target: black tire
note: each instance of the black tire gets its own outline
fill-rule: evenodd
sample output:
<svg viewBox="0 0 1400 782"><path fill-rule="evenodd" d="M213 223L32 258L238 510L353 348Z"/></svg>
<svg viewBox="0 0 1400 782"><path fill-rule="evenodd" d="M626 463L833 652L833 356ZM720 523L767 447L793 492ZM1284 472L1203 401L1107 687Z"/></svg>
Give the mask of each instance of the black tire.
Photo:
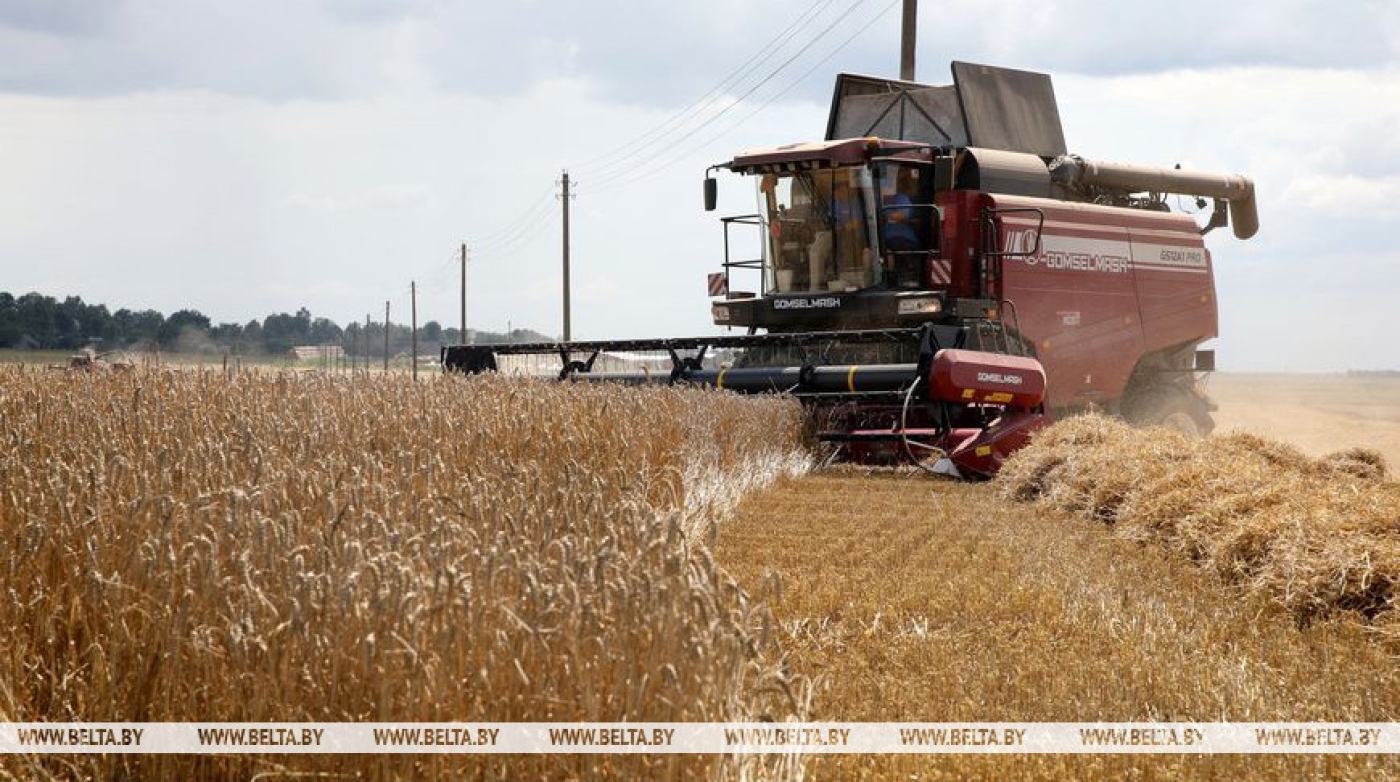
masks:
<svg viewBox="0 0 1400 782"><path fill-rule="evenodd" d="M1159 387L1140 394L1125 407L1125 419L1136 426L1159 426L1190 436L1207 436L1214 430L1215 424L1205 401L1188 390L1172 387Z"/></svg>

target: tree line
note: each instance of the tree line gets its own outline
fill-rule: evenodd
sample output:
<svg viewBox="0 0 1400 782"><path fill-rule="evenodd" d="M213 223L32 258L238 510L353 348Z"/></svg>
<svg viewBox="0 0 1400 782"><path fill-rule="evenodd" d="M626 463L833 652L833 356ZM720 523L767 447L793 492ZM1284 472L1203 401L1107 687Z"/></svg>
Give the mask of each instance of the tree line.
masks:
<svg viewBox="0 0 1400 782"><path fill-rule="evenodd" d="M90 346L100 351L156 349L179 352L211 353L228 352L246 355L280 355L299 345L340 345L349 355L378 356L384 351L385 323L351 323L343 327L327 317L315 317L303 306L295 314L279 313L243 323L215 323L195 309L181 309L167 316L156 310L109 309L105 304L87 304L78 295L61 299L31 292L18 297L0 291L0 348L47 350L75 350ZM420 352L434 352L440 344L458 344L462 341L458 328L444 328L434 320L420 325L418 335ZM474 336L478 342L546 341L551 338L529 330L517 329L508 334L478 331ZM389 352L396 354L410 349L413 335L409 325L389 325Z"/></svg>

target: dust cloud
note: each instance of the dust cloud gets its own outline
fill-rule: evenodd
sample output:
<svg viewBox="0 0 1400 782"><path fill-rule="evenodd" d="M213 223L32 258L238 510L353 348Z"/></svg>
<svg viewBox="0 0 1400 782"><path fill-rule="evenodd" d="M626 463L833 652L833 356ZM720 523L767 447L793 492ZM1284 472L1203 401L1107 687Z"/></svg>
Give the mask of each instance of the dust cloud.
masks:
<svg viewBox="0 0 1400 782"><path fill-rule="evenodd" d="M1374 449L1385 457L1393 475L1400 467L1400 375L1292 374L1245 374L1221 373L1210 378L1205 389L1220 408L1216 414L1217 432L1240 430L1291 443L1316 457L1354 446Z"/></svg>

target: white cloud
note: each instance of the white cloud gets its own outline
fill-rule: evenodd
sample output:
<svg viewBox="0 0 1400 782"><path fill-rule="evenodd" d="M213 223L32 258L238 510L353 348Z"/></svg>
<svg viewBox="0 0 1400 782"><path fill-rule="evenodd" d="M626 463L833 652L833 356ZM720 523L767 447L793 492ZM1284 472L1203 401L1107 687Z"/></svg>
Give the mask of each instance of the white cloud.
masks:
<svg viewBox="0 0 1400 782"><path fill-rule="evenodd" d="M1299 177L1288 183L1283 192L1283 200L1304 209L1316 211L1326 216L1340 216L1352 219L1362 218L1396 223L1396 207L1400 200L1400 177L1369 178L1348 174L1344 175L1316 175Z"/></svg>
<svg viewBox="0 0 1400 782"><path fill-rule="evenodd" d="M883 4L866 4L837 21L849 3L825 3L806 21L812 1L659 3L642 0L602 0L586 3L535 0L490 4L461 0L113 0L96 3L67 0L0 0L0 89L91 95L167 89L200 89L279 99L329 99L436 86L444 91L497 97L520 93L542 79L589 78L613 102L671 106L703 91L757 52L783 50L756 72L761 76L830 24L833 29L812 50L808 63L832 51L848 32L874 17ZM1084 0L952 0L924 5L920 23L921 75L934 82L946 79L945 57L1054 71L1104 75L1232 66L1373 68L1393 58L1400 29L1400 6L1381 0L1341 3L1307 0L1223 4L1201 0L1152 5ZM897 65L898 9L831 61L832 69L890 73ZM803 85L806 97L820 99L826 90L825 78ZM775 44L781 31L798 24L786 46Z"/></svg>
<svg viewBox="0 0 1400 782"><path fill-rule="evenodd" d="M583 337L643 336L710 331L703 279L723 258L722 234L716 218L699 210L703 168L743 148L820 137L833 72L893 72L898 14L883 20L779 102L712 144L704 144L832 50L840 31L718 122L685 139L669 125L663 143L642 149L624 143L673 116L811 6L802 0L682 4L640 2L480 4L447 0L253 1L231 4L122 0L80 19L89 4L0 1L0 171L0 276L14 293L34 288L127 307L198 308L218 320L240 320L303 306L343 322L405 305L408 279L420 281L420 319L456 324L456 248L505 228L520 241L483 243L469 270L469 313L474 325L559 331L559 226L546 208L519 221L569 166L578 184L574 212L575 333ZM1262 229L1249 243L1219 231L1208 239L1217 262L1224 331L1221 355L1251 368L1284 367L1302 361L1288 337L1302 329L1330 349L1306 352L1306 361L1330 367L1400 365L1386 293L1400 286L1395 200L1400 194L1400 84L1395 3L1102 4L1079 0L998 3L952 0L935 11L923 4L920 74L945 82L949 57L1053 71L1070 148L1088 158L1244 172L1258 183ZM751 182L724 177L720 215L753 211ZM821 27L814 23L750 75L751 85ZM752 239L736 233L736 254L753 253Z"/></svg>
<svg viewBox="0 0 1400 782"><path fill-rule="evenodd" d="M327 194L292 193L281 200L282 205L318 212L355 212L403 209L426 206L428 197L421 189L412 187L391 187L363 193Z"/></svg>

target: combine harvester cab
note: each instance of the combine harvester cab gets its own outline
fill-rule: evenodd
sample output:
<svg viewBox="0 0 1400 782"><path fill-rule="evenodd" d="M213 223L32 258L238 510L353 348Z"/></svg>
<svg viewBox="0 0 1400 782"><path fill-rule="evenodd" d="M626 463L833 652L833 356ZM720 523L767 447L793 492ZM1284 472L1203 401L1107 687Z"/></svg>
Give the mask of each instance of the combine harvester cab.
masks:
<svg viewBox="0 0 1400 782"><path fill-rule="evenodd" d="M1213 352L1198 347L1218 335L1214 278L1202 235L1227 224L1244 240L1257 231L1253 184L1243 176L1094 162L1067 153L1051 80L1044 74L954 62L952 85L938 86L843 74L838 79L825 141L746 151L706 172L705 207L715 209L720 169L755 180L758 212L724 219L724 271L710 277L711 313L715 325L746 329L746 336L444 348L443 367L460 372L499 370L506 355L554 355L560 379L702 384L743 393L793 393L810 408L820 438L835 445L837 457L865 463L907 462L970 478L987 478L1050 417L1098 408L1141 424L1164 424L1193 434L1210 431L1212 403L1199 391L1198 377L1214 368ZM731 232L745 226L758 229L761 258L732 261ZM1214 202L1206 225L1168 210L1167 194L1194 196L1201 209ZM646 365L622 356L639 350L658 353L661 361Z"/></svg>

